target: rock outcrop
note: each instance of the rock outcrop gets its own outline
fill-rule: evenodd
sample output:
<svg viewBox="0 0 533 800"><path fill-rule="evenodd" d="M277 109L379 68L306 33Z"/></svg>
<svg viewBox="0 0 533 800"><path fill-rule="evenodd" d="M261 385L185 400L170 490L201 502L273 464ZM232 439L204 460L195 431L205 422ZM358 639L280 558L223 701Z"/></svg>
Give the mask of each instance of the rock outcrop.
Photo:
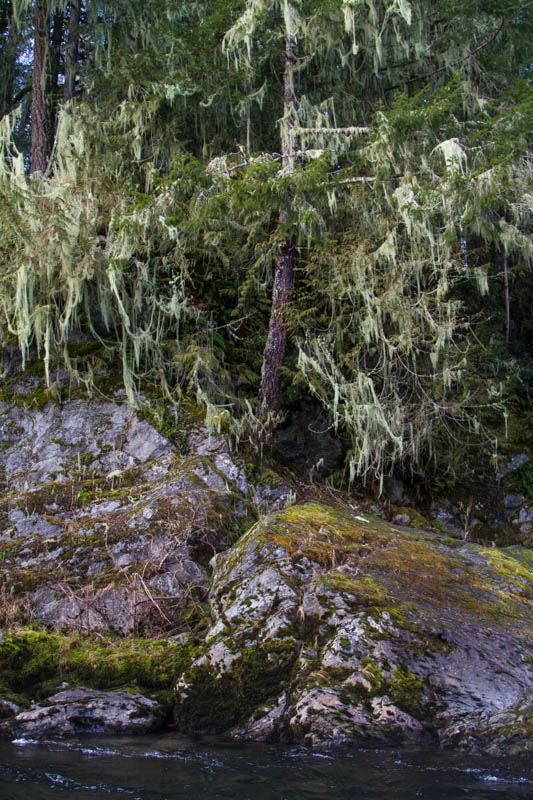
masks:
<svg viewBox="0 0 533 800"><path fill-rule="evenodd" d="M210 581L206 566L213 554L231 544L246 515L247 482L243 469L234 463L224 438L212 436L184 412L181 431L182 452L129 406L119 391L114 401L77 398L60 404L49 401L37 409L30 403L36 380L28 376L11 387L10 401L0 402L0 467L3 489L0 505L0 577L14 592L26 592L32 616L57 629L69 628L88 632L110 630L124 635L145 631L165 617L174 622L188 599L201 599Z"/></svg>
<svg viewBox="0 0 533 800"><path fill-rule="evenodd" d="M149 422L155 417L129 408L122 392L111 389L106 399L89 399L80 391L58 403L42 392L38 378L29 374L12 380L0 397L0 729L9 735L36 736L145 731L164 724L172 704L174 725L180 731L222 733L238 740L297 742L321 746L363 743L431 742L492 753L531 754L533 746L533 551L519 545L488 548L426 529L425 519L411 509L390 507L394 525L339 497L326 496L313 487L248 468L232 454L225 436L210 436L192 409L184 409L170 435ZM526 497L508 494L506 508L529 525ZM295 505L295 489L306 496L329 500Z"/></svg>
<svg viewBox="0 0 533 800"><path fill-rule="evenodd" d="M204 645L177 685L176 723L184 730L223 731L238 739L300 741L310 745L436 741L446 745L515 753L531 749L531 697L533 689L532 592L532 552L519 547L502 550L481 547L437 534L399 528L377 520L311 503L284 510L262 520L226 553L216 556L209 598L212 620Z"/></svg>

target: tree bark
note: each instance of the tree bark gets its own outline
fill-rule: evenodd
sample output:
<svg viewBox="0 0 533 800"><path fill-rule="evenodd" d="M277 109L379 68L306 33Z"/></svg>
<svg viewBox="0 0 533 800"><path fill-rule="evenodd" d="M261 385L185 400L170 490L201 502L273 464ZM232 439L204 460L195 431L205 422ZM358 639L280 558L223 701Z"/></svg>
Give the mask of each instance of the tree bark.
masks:
<svg viewBox="0 0 533 800"><path fill-rule="evenodd" d="M280 399L281 372L286 350L288 334L287 323L287 316L290 305L290 297L294 282L294 274L297 257L296 243L293 237L286 239L278 255L274 277L274 284L268 334L263 357L262 375L257 412L259 420L266 420L269 414L279 409ZM282 150L283 170L288 173L294 169L297 96L297 79L295 70L297 57L297 40L295 32L287 27L285 39L284 92L284 121L282 131ZM287 225L289 218L289 211L287 207L280 214L280 225Z"/></svg>
<svg viewBox="0 0 533 800"><path fill-rule="evenodd" d="M14 26L12 5L10 0L5 0L0 5L0 39L2 46L0 53L0 118L2 117L12 109L16 67L18 54L17 45L18 34Z"/></svg>
<svg viewBox="0 0 533 800"><path fill-rule="evenodd" d="M274 279L273 293L268 335L263 357L262 377L257 415L262 421L268 417L269 412L274 412L279 408L280 398L281 371L285 355L288 335L287 326L287 313L290 306L290 296L294 281L294 269L296 261L296 248L293 239L288 239L284 244L278 256Z"/></svg>
<svg viewBox="0 0 533 800"><path fill-rule="evenodd" d="M53 16L52 30L50 40L50 47L49 66L47 80L47 100L48 122L48 133L49 137L48 146L48 154L52 153L56 126L56 122L60 92L59 85L59 76L61 72L61 46L63 41L64 21L64 14L60 11L56 11Z"/></svg>
<svg viewBox="0 0 533 800"><path fill-rule="evenodd" d="M31 129L31 164L30 169L31 173L38 171L45 172L47 168L49 140L49 131L45 92L45 67L48 32L48 12L46 0L35 0L34 15L34 50L32 90Z"/></svg>
<svg viewBox="0 0 533 800"><path fill-rule="evenodd" d="M66 100L72 99L74 93L76 72L76 68L79 58L79 31L81 11L81 0L71 0L70 5L68 25L68 43L66 51L64 96Z"/></svg>

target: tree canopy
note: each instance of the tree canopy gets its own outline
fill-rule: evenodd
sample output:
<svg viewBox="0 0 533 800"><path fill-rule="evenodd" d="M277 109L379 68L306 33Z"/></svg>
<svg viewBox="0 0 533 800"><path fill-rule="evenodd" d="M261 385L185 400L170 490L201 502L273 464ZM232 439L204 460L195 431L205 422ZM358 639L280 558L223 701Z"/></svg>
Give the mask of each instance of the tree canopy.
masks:
<svg viewBox="0 0 533 800"><path fill-rule="evenodd" d="M531 42L533 7L527 0L274 0L105 2L101 0L1 0L0 11L1 56L0 135L0 291L2 340L16 340L24 358L41 353L50 383L52 359L60 357L72 374L92 385L97 362L80 365L68 347L74 333L84 330L122 363L124 385L133 404L144 382L157 382L170 404L192 392L213 426L226 426L236 438L263 447L276 427L306 395L321 403L329 423L347 443L347 475L381 479L395 469L417 475L443 466L456 442L500 439L511 394L527 400L532 372L529 352L533 197Z"/></svg>

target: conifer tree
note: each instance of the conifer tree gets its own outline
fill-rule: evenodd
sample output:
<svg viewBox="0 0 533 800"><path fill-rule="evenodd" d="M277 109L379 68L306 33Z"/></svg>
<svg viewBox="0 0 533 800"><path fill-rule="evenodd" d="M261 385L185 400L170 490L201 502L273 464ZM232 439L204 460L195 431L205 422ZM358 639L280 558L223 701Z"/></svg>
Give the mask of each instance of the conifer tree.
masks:
<svg viewBox="0 0 533 800"><path fill-rule="evenodd" d="M310 143L325 145L334 156L339 155L353 136L364 132L364 128L351 124L345 127L333 124L337 111L334 96L324 96L315 104L305 94L299 77L313 67L322 79L328 67L338 72L346 80L342 66L355 67L355 60L360 48L359 38L366 40L370 34L374 48L382 49L389 25L393 30L393 53L405 46L403 40L411 18L410 4L405 0L389 4L371 3L370 7L347 0L319 4L302 0L280 0L273 2L262 0L248 0L244 12L226 35L224 43L226 51L243 60L253 71L255 58L264 59L264 41L271 37L281 40L283 52L282 87L280 126L280 148L283 173L291 174L298 158L306 158ZM257 417L264 421L278 410L279 403L281 369L285 354L287 338L287 316L297 256L296 239L293 232L285 240L280 249L273 281L272 302L268 335L264 353ZM280 225L290 228L290 211L286 207L280 213ZM382 66L382 59L378 54L371 69L376 74ZM331 89L331 76L322 82Z"/></svg>
<svg viewBox="0 0 533 800"><path fill-rule="evenodd" d="M461 251L467 227L473 223L481 233L478 218L493 189L477 178L484 158L471 159L465 140L483 115L486 92L491 91L480 55L505 33L505 20L499 8L460 8L451 2L441 9L429 3L334 0L325 3L249 0L244 12L225 37L225 49L259 75L270 43L270 60L281 62L280 43L284 42L283 99L280 106L280 147L285 173L318 152L327 153L333 165L352 166L350 171L333 172L330 200L333 209L346 222L340 206L346 202L357 222L357 235L331 265L327 317L320 321L318 335L307 329L299 343L299 368L310 387L331 411L335 426L342 426L352 439L351 475L373 473L381 477L399 462L421 470L432 457L433 442L455 426L479 427L475 409L482 396L457 390L467 367L468 328L455 287L463 279L467 261ZM274 278L273 298L257 415L262 420L278 407L281 365L287 336L288 296L292 286L298 223L290 208L282 211L281 220L289 235L280 248ZM518 223L507 229L508 244L528 260L530 251ZM498 226L490 223L481 236L487 241L499 237ZM480 290L486 289L483 271L476 272ZM311 279L315 299L318 282ZM346 271L339 259L351 264Z"/></svg>
<svg viewBox="0 0 533 800"><path fill-rule="evenodd" d="M498 381L481 366L465 303L466 295L480 317L489 302L481 296L500 268L513 314L513 275L528 268L531 258L531 90L528 66L528 7L517 0L508 0L504 10L485 0L410 3L406 0L200 0L184 3L92 0L48 5L46 106L49 112L64 74L66 106L59 114L52 160L41 180L28 179L14 134L22 121L14 111L1 121L0 204L0 300L3 332L16 338L26 359L34 345L43 353L49 381L52 353L60 351L72 374L78 370L67 352L71 330L81 327L100 337L93 320L103 321L107 347L121 355L125 388L133 403L142 378L158 379L165 392L193 391L215 427L225 418L237 438L250 435L262 444L288 403L280 379L318 397L334 425L351 443L349 474L381 477L395 467L419 472L459 434L480 425L481 408L497 399ZM37 3L16 0L14 16L37 12ZM54 66L49 44L55 30L61 53ZM497 50L505 45L511 55L502 61Z"/></svg>
<svg viewBox="0 0 533 800"><path fill-rule="evenodd" d="M51 124L45 89L46 83L46 66L47 44L49 32L49 19L50 13L48 0L35 0L33 22L33 37L34 41L33 54L32 94L31 117L31 172L39 171L45 173L48 162Z"/></svg>
<svg viewBox="0 0 533 800"><path fill-rule="evenodd" d="M66 49L65 58L64 96L67 101L73 98L75 86L75 73L79 57L79 45L81 10L81 0L71 0L69 4L68 27L68 41Z"/></svg>
<svg viewBox="0 0 533 800"><path fill-rule="evenodd" d="M1 0L0 5L0 117L4 116L10 109L15 91L15 83L17 67L18 49L18 32L13 24L13 12L11 0Z"/></svg>

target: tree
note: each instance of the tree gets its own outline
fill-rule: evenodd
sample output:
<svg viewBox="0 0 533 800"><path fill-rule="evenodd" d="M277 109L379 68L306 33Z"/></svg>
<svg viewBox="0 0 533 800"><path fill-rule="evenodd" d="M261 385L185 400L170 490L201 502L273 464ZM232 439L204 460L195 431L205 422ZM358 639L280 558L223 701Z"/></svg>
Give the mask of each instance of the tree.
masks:
<svg viewBox="0 0 533 800"><path fill-rule="evenodd" d="M1 43L0 54L0 117L9 112L14 93L17 66L18 50L17 33L14 29L13 22L13 12L10 0L4 0L0 5L0 39Z"/></svg>
<svg viewBox="0 0 533 800"><path fill-rule="evenodd" d="M104 320L106 346L121 354L125 386L133 403L141 380L157 378L169 398L193 390L214 425L224 419L237 438L252 435L261 445L289 404L288 394L314 393L350 444L350 474L382 477L394 468L421 472L455 440L482 424L483 407L492 408L500 378L483 365L479 343L494 333L487 319L493 308L483 294L501 262L508 265L510 294L513 274L528 267L531 256L531 91L528 61L529 8L511 0L502 8L488 0L410 3L405 0L275 0L107 3L94 1L78 7L54 4L61 17L48 16L48 39L61 40L59 59L48 58L48 110L64 75L69 104L59 110L55 153L42 180L27 180L15 140L16 114L4 118L1 128L0 204L3 216L0 293L5 328L17 337L26 358L34 344L44 353L47 370L58 349L72 370L67 341L73 328L84 327L97 337L94 319ZM497 52L505 42L513 56L502 61Z"/></svg>
<svg viewBox="0 0 533 800"><path fill-rule="evenodd" d="M79 56L80 23L81 15L81 4L80 0L72 0L69 4L68 31L68 43L66 48L65 61L64 96L66 100L70 100L74 96L75 84L75 77L76 68L78 64Z"/></svg>
<svg viewBox="0 0 533 800"><path fill-rule="evenodd" d="M49 15L48 0L35 0L34 11L34 27L33 36L34 40L33 59L32 94L31 155L31 172L39 171L45 173L50 149L50 119L45 90L46 80L45 66L49 28Z"/></svg>
<svg viewBox="0 0 533 800"><path fill-rule="evenodd" d="M341 62L357 54L355 11L352 4L344 2L318 4L285 0L273 3L261 0L249 0L243 13L225 37L225 47L228 52L239 53L252 67L253 40L275 34L278 29L284 50L280 130L280 146L283 172L290 174L299 155L306 157L306 152L299 154L298 143L303 134L305 138L323 139L329 135L332 122L327 116L333 107L324 112L324 106L308 103L299 86L300 73L312 64L324 69L321 61L327 60L328 51L333 51L337 69L341 72ZM295 234L287 236L280 250L274 275L271 314L263 361L262 376L257 413L258 418L264 421L278 410L279 402L281 369L285 354L287 338L287 316L290 296L294 281L294 272L297 256ZM400 2L391 12L391 18L398 16L408 23L410 16L409 4ZM330 133L349 139L356 129L335 127ZM280 225L289 227L290 211L287 207L280 213ZM346 32L351 38L351 53L345 46ZM310 127L306 122L308 118L318 117L318 123ZM344 11L344 31L339 23ZM333 42L335 36L339 36L339 43L335 48ZM386 13L383 22L388 22Z"/></svg>
<svg viewBox="0 0 533 800"><path fill-rule="evenodd" d="M25 94L31 91L31 143L28 157L31 172L45 173L53 144L57 111L59 81L62 70L62 54L65 2L56 6L49 0L34 0L33 4L27 0L13 0L9 5L9 17L7 24L10 38L16 37L22 27L24 17L30 12L32 17L31 36L33 53L31 84L26 85L8 104L4 104L4 113L7 113L19 104Z"/></svg>
<svg viewBox="0 0 533 800"><path fill-rule="evenodd" d="M3 223L0 245L1 296L4 334L17 339L25 362L34 346L44 357L46 378L50 381L53 355L60 351L72 375L78 369L67 353L71 330L83 328L99 338L92 316L101 319L110 341L105 345L122 359L125 386L132 404L137 402L136 390L140 377L156 379L168 390L174 376L172 339L185 321L201 316L189 304L179 274L182 261L177 253L174 228L163 221L173 195L160 183L164 196L150 197L158 170L170 169L179 146L176 142L177 130L189 131L193 114L181 113L191 94L187 71L199 66L186 57L192 24L197 25L199 9L190 3L169 6L164 18L171 31L161 26L160 1L150 4L114 3L112 9L94 4L86 7L85 48L92 48L82 72L82 83L91 90L88 100L82 96L58 114L57 144L48 170L44 160L32 159L31 169L45 171L38 182L25 175L25 160L13 138L17 113L5 117L0 127L0 207ZM154 42L169 46L156 56ZM213 131L222 123L213 119ZM42 153L43 138L36 138ZM184 40L174 34L175 25ZM172 103L178 106L172 119Z"/></svg>
<svg viewBox="0 0 533 800"><path fill-rule="evenodd" d="M327 152L333 165L330 199L345 226L348 219L339 207L352 208L358 235L347 235L329 271L326 319L320 319L318 335L306 330L299 344L299 368L309 386L331 411L335 426L342 425L352 439L351 475L373 472L380 478L397 463L424 470L439 436L453 435L453 427L478 428L480 404L490 404L490 386L471 392L458 392L470 352L469 327L457 293L466 271L462 248L468 228L489 200L492 189L477 177L484 158L469 159L468 136L484 116L484 94L493 90L482 63L484 51L509 32L501 9L477 2L466 8L450 3L443 8L424 3L337 2L317 3L251 1L225 38L225 48L261 77L265 60L280 61L280 41L284 46L280 149L285 174L319 150ZM261 421L277 409L299 229L290 203L279 219L289 233L281 246L273 281L274 288L257 414ZM516 223L507 228L508 245L528 259L528 245ZM503 231L493 222L482 232L486 242L499 238ZM310 279L314 306L320 280ZM350 113L342 101L349 93L355 101ZM483 270L477 272L478 287L485 289ZM308 201L315 204L320 188L316 186ZM329 243L336 227L332 216ZM521 64L516 60L512 82ZM340 260L350 263L348 273ZM355 137L360 147L350 148ZM513 12L523 12L515 2Z"/></svg>

